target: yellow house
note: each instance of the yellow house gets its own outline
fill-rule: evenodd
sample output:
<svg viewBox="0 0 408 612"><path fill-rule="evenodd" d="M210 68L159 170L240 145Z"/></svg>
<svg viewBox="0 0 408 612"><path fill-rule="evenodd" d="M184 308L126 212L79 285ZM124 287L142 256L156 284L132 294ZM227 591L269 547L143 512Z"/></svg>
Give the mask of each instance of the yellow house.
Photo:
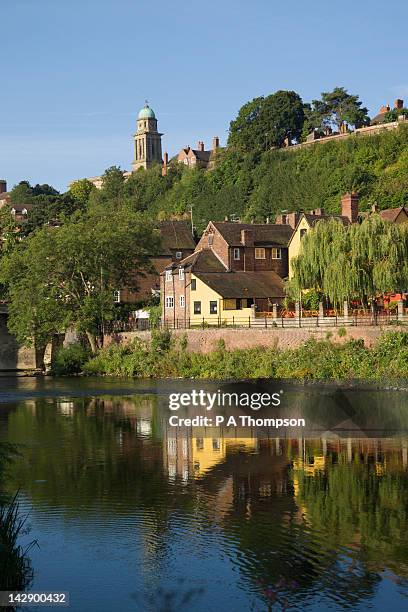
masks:
<svg viewBox="0 0 408 612"><path fill-rule="evenodd" d="M317 209L309 214L307 213L303 213L300 218L291 238L288 245L289 255L289 279L293 278L293 269L292 262L299 254L301 245L301 241L303 237L317 222L322 220L337 219L341 221L345 224L349 224L349 219L344 215L325 215L322 209Z"/></svg>
<svg viewBox="0 0 408 612"><path fill-rule="evenodd" d="M271 310L274 303L281 303L284 297L284 290L282 278L275 271L252 271L228 270L212 250L203 248L178 263L170 264L161 275L161 292L163 321L168 325L176 328L189 326L234 324L248 325L255 310L262 311Z"/></svg>

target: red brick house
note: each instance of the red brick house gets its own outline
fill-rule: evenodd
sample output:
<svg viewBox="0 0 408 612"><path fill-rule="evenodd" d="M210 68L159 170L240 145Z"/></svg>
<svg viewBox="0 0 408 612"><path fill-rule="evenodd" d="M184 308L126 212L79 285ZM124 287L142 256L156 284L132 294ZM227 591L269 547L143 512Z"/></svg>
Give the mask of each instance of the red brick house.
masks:
<svg viewBox="0 0 408 612"><path fill-rule="evenodd" d="M211 150L205 150L204 142L199 140L197 149L193 149L189 146L187 146L180 151L177 156L177 161L189 167L205 168L206 169L212 166L216 152L219 147L219 137L214 137Z"/></svg>
<svg viewBox="0 0 408 612"><path fill-rule="evenodd" d="M197 250L207 248L213 250L228 270L252 272L275 271L282 279L288 275L288 243L293 232L292 226L285 224L249 224L226 222L210 222L197 245Z"/></svg>

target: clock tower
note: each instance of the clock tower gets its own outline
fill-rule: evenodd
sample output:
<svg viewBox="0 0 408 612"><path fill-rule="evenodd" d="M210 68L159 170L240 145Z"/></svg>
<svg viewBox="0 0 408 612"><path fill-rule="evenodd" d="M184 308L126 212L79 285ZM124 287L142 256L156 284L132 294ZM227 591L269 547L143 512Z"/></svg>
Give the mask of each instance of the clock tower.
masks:
<svg viewBox="0 0 408 612"><path fill-rule="evenodd" d="M146 101L145 106L139 111L137 122L137 130L134 135L135 151L135 157L132 166L132 170L135 171L142 167L146 169L150 167L154 164L163 164L162 156L161 139L162 134L157 131L157 120L155 114Z"/></svg>

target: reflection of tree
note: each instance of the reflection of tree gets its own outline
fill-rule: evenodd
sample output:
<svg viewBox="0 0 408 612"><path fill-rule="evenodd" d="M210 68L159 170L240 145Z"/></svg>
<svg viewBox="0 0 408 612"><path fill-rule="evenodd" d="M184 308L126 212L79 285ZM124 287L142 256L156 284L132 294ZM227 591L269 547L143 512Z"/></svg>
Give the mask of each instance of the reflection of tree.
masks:
<svg viewBox="0 0 408 612"><path fill-rule="evenodd" d="M197 480L182 481L180 474L170 483L164 462L161 416L154 399L105 398L69 402L37 400L31 409L18 407L8 414L9 440L31 442L21 450L22 458L13 468L13 488L20 486L36 506L59 507L66 516L79 515L84 529L96 513L123 517L140 532L143 542L145 576L152 588L156 588L163 568L172 553L172 546L180 536L176 528L182 516L185 547L192 533L211 531L220 534L220 546L238 567L249 589L267 597L266 591L272 589L281 596L300 601L320 591L334 596L341 580L342 598L354 605L373 593L378 581L378 571L384 567L390 568L398 575L406 577L408 564L405 529L408 523L408 483L406 474L401 471L401 456L379 444L378 458L368 449L369 441L354 443L354 453L347 454L341 441L323 443L319 438L304 445L296 440L259 441L256 453L226 445L226 454ZM315 469L307 471L307 464L313 461ZM317 404L323 414L324 404ZM311 409L311 397L306 406Z"/></svg>
<svg viewBox="0 0 408 612"><path fill-rule="evenodd" d="M4 494L3 484L4 486L5 467L10 463L14 450L10 445L0 444L0 590L11 590L20 591L26 589L32 581L33 574L28 554L30 546L24 549L18 544L19 537L24 530L25 520L21 517L19 505L17 501L17 495L10 499Z"/></svg>
<svg viewBox="0 0 408 612"><path fill-rule="evenodd" d="M408 578L408 538L407 534L408 512L408 476L406 472L386 472L379 477L376 472L375 465L363 457L355 456L352 465L343 463L340 455L340 462L337 466L329 464L325 473L318 473L312 478L300 472L298 498L299 502L307 508L307 519L312 528L318 530L322 541L328 549L337 550L343 547L353 550L356 563L363 563L366 568L372 571L379 571L387 567L400 575Z"/></svg>

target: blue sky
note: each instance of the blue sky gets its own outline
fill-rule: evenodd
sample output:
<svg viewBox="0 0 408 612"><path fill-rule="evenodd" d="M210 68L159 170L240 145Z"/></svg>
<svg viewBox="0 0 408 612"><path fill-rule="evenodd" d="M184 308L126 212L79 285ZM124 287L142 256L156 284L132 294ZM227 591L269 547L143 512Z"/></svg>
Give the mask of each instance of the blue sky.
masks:
<svg viewBox="0 0 408 612"><path fill-rule="evenodd" d="M172 155L185 145L202 140L208 145L215 134L225 143L229 123L243 103L259 95L266 95L280 89L294 89L307 101L338 85L358 94L373 115L381 105L401 96L408 101L407 40L408 2L399 0L387 6L384 1L346 0L335 3L319 0L282 2L273 0L212 0L187 2L130 0L0 0L1 41L0 46L1 93L0 98L0 178L8 179L9 187L24 178L36 183L49 183L64 191L72 179L99 174L113 164L129 169L132 159L132 141L137 113L147 97L158 118L160 131L164 132L163 148Z"/></svg>

